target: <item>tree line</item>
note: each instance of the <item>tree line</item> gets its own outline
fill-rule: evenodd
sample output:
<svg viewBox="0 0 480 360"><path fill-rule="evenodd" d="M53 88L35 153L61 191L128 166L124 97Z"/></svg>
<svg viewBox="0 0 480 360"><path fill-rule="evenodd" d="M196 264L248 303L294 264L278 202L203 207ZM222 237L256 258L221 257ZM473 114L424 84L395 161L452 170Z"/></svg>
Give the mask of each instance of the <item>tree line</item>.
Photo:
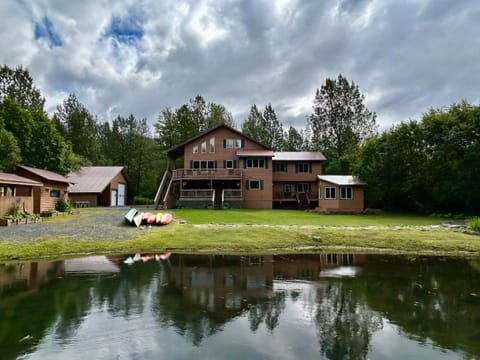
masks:
<svg viewBox="0 0 480 360"><path fill-rule="evenodd" d="M49 118L44 108L45 101L26 68L20 67L13 69L3 65L0 69L0 171L11 171L19 164L47 169L65 174L82 166L99 165L124 166L134 195L153 198L161 177L167 165L165 150L180 144L204 131L221 124L237 128L246 135L277 151L321 151L327 158L323 168L323 174L356 174L367 182L366 206L395 211L428 212L477 212L480 193L475 183L480 179L480 108L465 102L454 104L446 109L432 109L418 121L407 121L379 134L375 114L364 105L364 96L357 85L340 74L337 78L328 78L315 93L311 113L305 117L305 126L300 129L291 126L286 130L269 102L263 110L253 103L246 119L238 128L230 112L222 105L207 101L199 95L175 109L167 108L160 111L152 130L145 118L140 119L131 114L127 116L118 115L112 122L101 122L71 93Z"/></svg>

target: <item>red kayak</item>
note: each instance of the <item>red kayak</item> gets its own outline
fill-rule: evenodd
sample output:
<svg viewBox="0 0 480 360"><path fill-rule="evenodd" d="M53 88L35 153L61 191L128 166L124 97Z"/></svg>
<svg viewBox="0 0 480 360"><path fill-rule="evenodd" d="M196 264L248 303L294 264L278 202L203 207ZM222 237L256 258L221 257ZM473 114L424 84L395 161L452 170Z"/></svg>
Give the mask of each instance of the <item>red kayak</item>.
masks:
<svg viewBox="0 0 480 360"><path fill-rule="evenodd" d="M156 222L156 216L155 214L151 214L146 220L147 224L155 224Z"/></svg>

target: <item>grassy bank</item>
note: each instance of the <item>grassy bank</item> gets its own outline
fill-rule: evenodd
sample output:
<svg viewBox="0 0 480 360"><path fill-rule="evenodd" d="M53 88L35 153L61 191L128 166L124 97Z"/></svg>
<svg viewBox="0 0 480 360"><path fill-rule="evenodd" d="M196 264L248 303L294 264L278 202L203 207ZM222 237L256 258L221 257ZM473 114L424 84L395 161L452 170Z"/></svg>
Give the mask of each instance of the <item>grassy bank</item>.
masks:
<svg viewBox="0 0 480 360"><path fill-rule="evenodd" d="M187 222L182 224L177 221L168 226L142 230L128 227L123 222L124 210L98 209L87 209L79 215L49 220L43 225L44 236L27 237L37 224L25 225L23 236L20 225L12 237L7 239L0 228L0 260L48 257L62 257L80 254L103 253L127 253L164 251L226 253L274 253L324 251L374 253L372 252L430 254L469 255L480 255L480 237L450 230L438 225L441 219L403 215L374 215L370 216L320 215L306 212L277 210L269 211L241 210L216 211L200 210L173 210L176 218ZM54 228L57 232L55 237L48 235ZM112 222L108 225L106 219Z"/></svg>

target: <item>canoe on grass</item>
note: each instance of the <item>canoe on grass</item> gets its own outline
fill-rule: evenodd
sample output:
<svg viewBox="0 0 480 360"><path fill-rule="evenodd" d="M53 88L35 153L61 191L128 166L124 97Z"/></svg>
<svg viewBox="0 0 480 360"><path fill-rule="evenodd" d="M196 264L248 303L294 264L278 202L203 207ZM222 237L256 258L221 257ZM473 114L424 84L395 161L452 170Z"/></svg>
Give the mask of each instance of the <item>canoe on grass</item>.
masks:
<svg viewBox="0 0 480 360"><path fill-rule="evenodd" d="M161 219L164 214L160 212L158 214L157 212L156 219L156 223L159 224L161 223Z"/></svg>
<svg viewBox="0 0 480 360"><path fill-rule="evenodd" d="M162 225L168 225L173 220L173 216L169 213L165 213L162 217L160 223Z"/></svg>
<svg viewBox="0 0 480 360"><path fill-rule="evenodd" d="M144 214L143 211L142 213L138 213L133 219L133 223L138 227L142 222Z"/></svg>
<svg viewBox="0 0 480 360"><path fill-rule="evenodd" d="M124 216L126 221L132 224L133 224L133 220L138 211L134 208L131 208L125 216Z"/></svg>

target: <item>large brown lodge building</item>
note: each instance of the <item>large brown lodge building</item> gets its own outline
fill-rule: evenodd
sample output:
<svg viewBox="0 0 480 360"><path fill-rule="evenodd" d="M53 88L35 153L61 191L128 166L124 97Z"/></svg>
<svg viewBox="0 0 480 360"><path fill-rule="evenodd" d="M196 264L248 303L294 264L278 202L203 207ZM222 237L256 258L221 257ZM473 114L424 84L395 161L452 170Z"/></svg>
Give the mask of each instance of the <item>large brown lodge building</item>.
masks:
<svg viewBox="0 0 480 360"><path fill-rule="evenodd" d="M362 212L364 205L364 183L354 176L322 175L322 164L326 159L321 152L277 152L234 129L224 125L220 125L168 150L169 169L165 172L155 198L156 205L168 208L179 206L190 208L255 208L259 209L286 208L315 209L325 212ZM177 160L183 157L183 168L176 168Z"/></svg>

